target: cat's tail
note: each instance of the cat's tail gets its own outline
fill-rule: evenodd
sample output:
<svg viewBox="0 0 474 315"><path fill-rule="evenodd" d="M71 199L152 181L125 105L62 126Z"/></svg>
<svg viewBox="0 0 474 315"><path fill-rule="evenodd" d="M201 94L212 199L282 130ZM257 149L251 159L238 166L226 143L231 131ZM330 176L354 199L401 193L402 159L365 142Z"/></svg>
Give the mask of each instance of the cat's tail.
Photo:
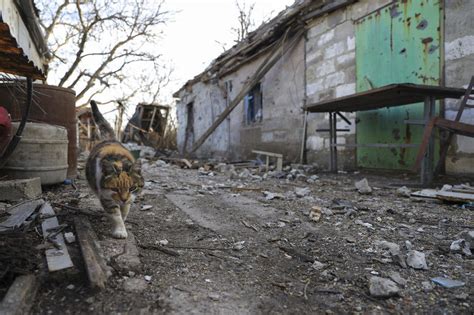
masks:
<svg viewBox="0 0 474 315"><path fill-rule="evenodd" d="M97 104L94 100L91 100L90 102L93 118L97 127L99 128L100 134L102 140L116 140L115 134L114 131L108 122L103 116L99 110Z"/></svg>

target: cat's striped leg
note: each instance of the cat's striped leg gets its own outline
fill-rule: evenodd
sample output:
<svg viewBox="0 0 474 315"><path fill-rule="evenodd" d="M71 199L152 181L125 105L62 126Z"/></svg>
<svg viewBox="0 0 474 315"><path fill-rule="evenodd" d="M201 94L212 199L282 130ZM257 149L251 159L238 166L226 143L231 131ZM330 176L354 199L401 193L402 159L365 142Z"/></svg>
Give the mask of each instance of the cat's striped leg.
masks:
<svg viewBox="0 0 474 315"><path fill-rule="evenodd" d="M126 204L120 208L123 221L125 222L127 217L130 210L131 204Z"/></svg>
<svg viewBox="0 0 474 315"><path fill-rule="evenodd" d="M113 201L106 199L101 199L101 202L111 222L112 226L112 236L115 238L122 239L127 238L128 235L126 229L124 222L122 218L121 209Z"/></svg>

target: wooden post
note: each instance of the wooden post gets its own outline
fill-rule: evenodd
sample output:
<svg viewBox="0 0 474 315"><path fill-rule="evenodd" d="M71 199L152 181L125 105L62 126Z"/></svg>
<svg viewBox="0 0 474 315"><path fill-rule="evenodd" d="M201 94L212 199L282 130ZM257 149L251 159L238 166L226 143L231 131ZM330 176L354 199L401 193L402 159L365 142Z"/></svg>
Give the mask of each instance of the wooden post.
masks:
<svg viewBox="0 0 474 315"><path fill-rule="evenodd" d="M305 164L306 162L306 144L307 126L308 112L306 111L305 110L304 115L303 130L302 135L302 139L300 155L300 162L301 164Z"/></svg>
<svg viewBox="0 0 474 315"><path fill-rule="evenodd" d="M421 183L424 187L432 183L433 177L434 140L434 136L431 131L429 138L427 149L425 154L423 158L421 170ZM424 104L424 116L425 126L428 126L429 123L434 116L435 112L435 105L436 99L432 96L426 96Z"/></svg>

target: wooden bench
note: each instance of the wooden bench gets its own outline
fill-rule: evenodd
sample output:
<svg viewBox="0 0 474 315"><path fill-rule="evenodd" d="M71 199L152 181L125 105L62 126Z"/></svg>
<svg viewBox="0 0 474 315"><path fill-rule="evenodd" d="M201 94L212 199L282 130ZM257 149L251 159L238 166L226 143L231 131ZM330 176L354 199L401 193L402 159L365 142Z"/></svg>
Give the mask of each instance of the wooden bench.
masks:
<svg viewBox="0 0 474 315"><path fill-rule="evenodd" d="M277 159L276 168L277 171L282 171L283 159L283 155L278 153L267 152L263 151L256 150L252 150L252 153L254 153L258 155L265 155L266 157L266 170L270 169L269 168L269 159L270 157L274 157Z"/></svg>

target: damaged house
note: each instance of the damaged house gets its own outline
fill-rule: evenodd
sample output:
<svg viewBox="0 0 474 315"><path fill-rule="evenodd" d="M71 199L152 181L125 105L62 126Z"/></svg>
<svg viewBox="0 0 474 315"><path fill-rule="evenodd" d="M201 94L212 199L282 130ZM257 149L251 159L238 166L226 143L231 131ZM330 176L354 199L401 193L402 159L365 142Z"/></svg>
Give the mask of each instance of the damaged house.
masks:
<svg viewBox="0 0 474 315"><path fill-rule="evenodd" d="M299 162L316 163L323 168L333 168L329 153L337 148L339 169L353 169L357 167L379 169L412 170L423 136L425 119L423 99L415 104L390 104L389 109L382 103L370 110L362 111L356 106L332 112L311 110L319 103L396 84L414 84L422 86L453 87L449 94L434 94L432 115L453 119L457 116L460 99L474 74L474 2L469 0L444 1L432 0L328 0L324 1L298 1L252 33L243 41L217 57L205 71L189 81L177 92L178 146L181 152L194 154L198 157L211 157L231 160L254 159L253 149L283 154L285 162ZM474 173L474 139L455 134L451 139L446 159L441 162L447 173ZM443 135L436 131L434 135L434 162L438 160ZM472 125L474 118L474 109L467 107L459 120ZM330 121L335 128L332 138Z"/></svg>

